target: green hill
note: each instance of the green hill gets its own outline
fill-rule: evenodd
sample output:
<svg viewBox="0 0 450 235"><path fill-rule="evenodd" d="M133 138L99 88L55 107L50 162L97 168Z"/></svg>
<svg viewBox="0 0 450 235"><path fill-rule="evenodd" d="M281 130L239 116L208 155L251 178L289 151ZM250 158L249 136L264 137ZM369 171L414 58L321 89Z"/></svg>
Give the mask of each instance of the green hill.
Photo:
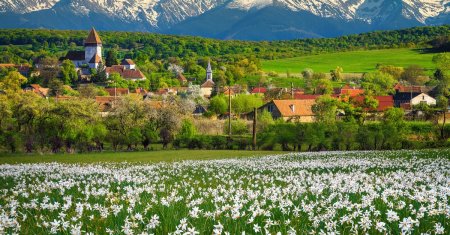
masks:
<svg viewBox="0 0 450 235"><path fill-rule="evenodd" d="M372 50L329 53L325 54L304 56L284 59L272 60L265 60L261 62L263 70L267 72L272 71L280 73L285 73L288 71L294 74L300 73L304 68L310 68L317 72L328 72L338 66L343 67L345 73L356 73L369 72L376 69L377 64L391 65L405 67L412 65L419 65L430 71L434 69L434 65L432 62L432 57L436 54L430 53L425 53L421 50L413 49L386 49L382 50Z"/></svg>

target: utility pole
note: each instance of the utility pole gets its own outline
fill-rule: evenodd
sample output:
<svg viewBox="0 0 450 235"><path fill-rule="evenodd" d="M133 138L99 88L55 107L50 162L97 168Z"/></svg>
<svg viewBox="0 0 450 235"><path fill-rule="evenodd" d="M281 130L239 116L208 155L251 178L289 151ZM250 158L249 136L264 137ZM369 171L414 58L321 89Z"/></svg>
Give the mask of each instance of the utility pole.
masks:
<svg viewBox="0 0 450 235"><path fill-rule="evenodd" d="M292 81L291 84L291 99L294 99L294 86Z"/></svg>
<svg viewBox="0 0 450 235"><path fill-rule="evenodd" d="M257 120L257 108L254 108L253 126L253 141L252 146L253 144L253 150L256 150L257 139L256 136Z"/></svg>

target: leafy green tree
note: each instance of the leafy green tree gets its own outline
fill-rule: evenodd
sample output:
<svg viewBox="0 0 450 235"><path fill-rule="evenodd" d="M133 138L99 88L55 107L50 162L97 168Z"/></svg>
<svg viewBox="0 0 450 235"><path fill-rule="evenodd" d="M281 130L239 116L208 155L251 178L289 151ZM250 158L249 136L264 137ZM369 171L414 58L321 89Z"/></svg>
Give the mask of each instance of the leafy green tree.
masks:
<svg viewBox="0 0 450 235"><path fill-rule="evenodd" d="M387 95L394 93L394 89L393 88L396 82L392 75L384 73L377 71L378 72L366 73L363 77L363 78L361 82L362 83L362 87L365 89L367 94L372 95L378 96Z"/></svg>
<svg viewBox="0 0 450 235"><path fill-rule="evenodd" d="M444 71L450 70L450 53L442 53L435 55L432 59L433 63L435 63L438 69L440 69Z"/></svg>
<svg viewBox="0 0 450 235"><path fill-rule="evenodd" d="M411 84L416 85L422 85L426 83L429 79L426 75L425 77L425 72L424 68L423 68L418 65L412 65L408 67L404 70L404 71L401 78L406 81L407 81Z"/></svg>
<svg viewBox="0 0 450 235"><path fill-rule="evenodd" d="M75 69L75 65L69 60L64 60L61 65L61 74L63 82L67 85L74 84L78 79L78 75Z"/></svg>
<svg viewBox="0 0 450 235"><path fill-rule="evenodd" d="M182 122L180 130L178 134L178 137L184 139L190 139L194 137L197 133L196 127L195 126L192 122L192 121L188 119L184 119Z"/></svg>
<svg viewBox="0 0 450 235"><path fill-rule="evenodd" d="M335 122L336 120L337 111L339 103L340 102L336 99L328 95L323 95L316 100L316 104L313 105L312 110L316 116L316 121L331 124Z"/></svg>
<svg viewBox="0 0 450 235"><path fill-rule="evenodd" d="M215 97L211 98L209 106L209 111L213 112L219 115L221 114L225 114L228 110L228 103L225 97L223 96L213 96Z"/></svg>
<svg viewBox="0 0 450 235"><path fill-rule="evenodd" d="M316 86L315 94L325 95L326 94L332 94L333 90L333 86L331 80L330 80L326 78L322 78L320 79L315 81L315 88Z"/></svg>
<svg viewBox="0 0 450 235"><path fill-rule="evenodd" d="M393 78L397 80L401 79L402 75L404 72L404 68L402 67L398 67L390 65L383 65L376 68L382 73L389 74L394 77Z"/></svg>
<svg viewBox="0 0 450 235"><path fill-rule="evenodd" d="M3 91L8 94L14 94L21 90L21 85L26 83L27 79L18 72L14 71L10 71L5 77L1 78L0 79L0 91Z"/></svg>
<svg viewBox="0 0 450 235"><path fill-rule="evenodd" d="M124 79L119 75L121 74L115 73L111 73L109 76L107 83L107 87L112 88L128 88L128 81Z"/></svg>
<svg viewBox="0 0 450 235"><path fill-rule="evenodd" d="M55 96L59 96L63 94L64 92L64 84L61 80L54 78L55 79L51 79L48 84L48 88L50 89L50 95Z"/></svg>
<svg viewBox="0 0 450 235"><path fill-rule="evenodd" d="M113 49L108 50L106 54L105 63L107 67L112 67L110 66L116 65L118 64L117 51L114 47Z"/></svg>
<svg viewBox="0 0 450 235"><path fill-rule="evenodd" d="M232 99L232 104L231 106L234 113L240 114L250 112L254 110L252 109L259 107L263 105L262 97L258 95L251 95L239 94Z"/></svg>
<svg viewBox="0 0 450 235"><path fill-rule="evenodd" d="M384 112L382 123L383 123L382 128L384 138L382 143L382 147L386 149L394 149L401 148L402 141L404 140L405 130L404 115L404 111L400 108L390 108Z"/></svg>
<svg viewBox="0 0 450 235"><path fill-rule="evenodd" d="M335 69L330 71L331 77L333 81L341 81L343 78L343 68L339 66L338 65Z"/></svg>
<svg viewBox="0 0 450 235"><path fill-rule="evenodd" d="M257 128L258 132L262 132L263 131L271 125L275 124L274 123L274 120L271 114L271 113L266 110L262 111L264 112L258 113L257 118Z"/></svg>

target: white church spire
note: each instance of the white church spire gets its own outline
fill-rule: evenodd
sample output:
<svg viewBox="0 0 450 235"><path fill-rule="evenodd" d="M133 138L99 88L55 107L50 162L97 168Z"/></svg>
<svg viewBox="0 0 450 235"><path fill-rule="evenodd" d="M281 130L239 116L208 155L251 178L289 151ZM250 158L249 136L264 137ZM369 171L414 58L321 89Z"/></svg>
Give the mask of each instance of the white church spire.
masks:
<svg viewBox="0 0 450 235"><path fill-rule="evenodd" d="M213 79L213 74L210 62L210 61L209 59L207 68L206 73L206 79L207 81L210 80L212 81Z"/></svg>

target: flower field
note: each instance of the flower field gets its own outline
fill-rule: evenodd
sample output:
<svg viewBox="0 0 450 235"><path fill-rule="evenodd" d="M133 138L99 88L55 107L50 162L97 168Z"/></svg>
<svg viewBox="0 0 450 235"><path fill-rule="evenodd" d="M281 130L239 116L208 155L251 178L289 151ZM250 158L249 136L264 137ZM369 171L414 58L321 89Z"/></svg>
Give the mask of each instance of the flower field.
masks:
<svg viewBox="0 0 450 235"><path fill-rule="evenodd" d="M448 151L428 150L428 151L296 153L249 158L145 164L118 163L76 164L47 163L0 165L0 234L223 234L323 234L450 234L450 162Z"/></svg>

